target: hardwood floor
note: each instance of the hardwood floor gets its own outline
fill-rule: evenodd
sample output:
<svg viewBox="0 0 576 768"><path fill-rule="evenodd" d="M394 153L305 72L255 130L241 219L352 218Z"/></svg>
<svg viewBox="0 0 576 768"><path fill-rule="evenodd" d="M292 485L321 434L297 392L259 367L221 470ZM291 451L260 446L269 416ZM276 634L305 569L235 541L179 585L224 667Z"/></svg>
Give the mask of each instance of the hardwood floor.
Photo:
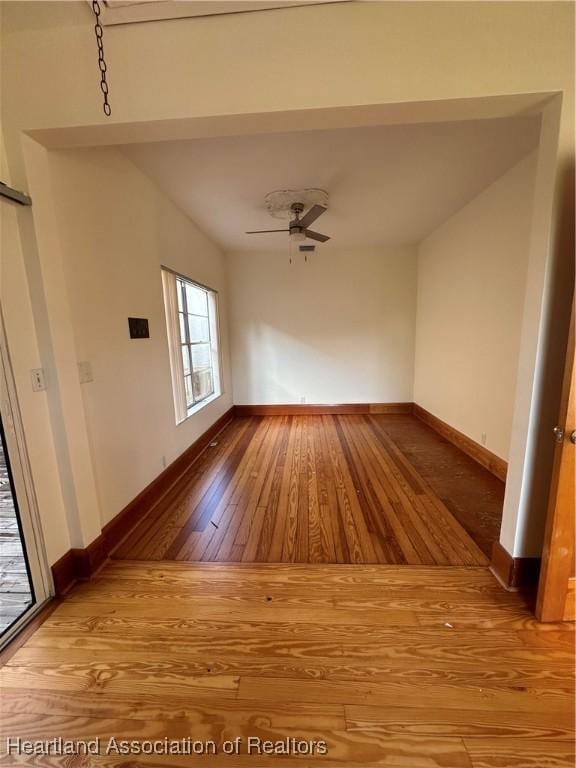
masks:
<svg viewBox="0 0 576 768"><path fill-rule="evenodd" d="M414 468L424 479L488 557L492 556L492 545L499 539L505 487L505 483L491 473L417 418L399 415L381 420L381 426Z"/></svg>
<svg viewBox="0 0 576 768"><path fill-rule="evenodd" d="M235 419L198 460L183 481L162 500L117 549L113 557L125 559L197 561L398 564L431 565L486 565L492 542L498 538L503 484L420 422L409 416L372 415L326 416L245 417ZM414 449L415 434L428 448L427 459Z"/></svg>
<svg viewBox="0 0 576 768"><path fill-rule="evenodd" d="M570 768L574 766L574 626L567 624L538 624L521 594L505 592L486 567L487 559L465 528L488 539L490 514L497 518L498 488L460 457L443 453L443 441L394 416L299 416L236 419L205 451L182 482L175 486L118 548L114 558L91 581L78 584L0 668L1 732L4 739L98 741L99 755L49 756L0 752L0 766L79 768L197 767L372 768ZM476 492L470 510L483 509L482 524L475 529L475 512L466 511L468 494ZM224 743L239 739L239 754L224 754ZM174 754L191 743L205 754ZM135 741L132 751L118 753L120 740ZM150 740L157 740L157 754L145 754ZM261 753L266 741L277 751Z"/></svg>
<svg viewBox="0 0 576 768"><path fill-rule="evenodd" d="M11 755L0 760L2 765L90 767L145 766L273 767L420 768L570 768L573 764L573 626L565 624L539 626L518 594L504 592L485 567L462 567L124 562L112 561L90 582L78 585L0 671L2 735L30 739L101 739L100 751L104 753L108 739L178 739L213 740L217 755L106 755L84 758ZM327 755L307 757L246 754L248 736L275 741L288 739L326 741ZM234 757L222 754L222 741L242 737L241 753Z"/></svg>

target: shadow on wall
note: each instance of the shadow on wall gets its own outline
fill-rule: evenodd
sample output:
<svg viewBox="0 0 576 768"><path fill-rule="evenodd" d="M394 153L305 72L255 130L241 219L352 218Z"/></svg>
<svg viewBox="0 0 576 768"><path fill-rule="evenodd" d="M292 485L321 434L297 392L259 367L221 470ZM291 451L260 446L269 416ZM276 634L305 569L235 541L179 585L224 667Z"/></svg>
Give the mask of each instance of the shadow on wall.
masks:
<svg viewBox="0 0 576 768"><path fill-rule="evenodd" d="M531 500L528 517L537 527L531 526L531 541L522 542L518 545L528 549L533 541L543 542L555 444L552 431L558 419L562 386L575 281L575 163L573 157L559 172L556 204L558 212L551 250L554 260L551 266L550 294L553 298L550 305L545 344L546 353L543 363L545 374L543 385L543 400L539 420L536 426L537 442L533 473L530 478L531 487L528 496Z"/></svg>
<svg viewBox="0 0 576 768"><path fill-rule="evenodd" d="M320 338L317 345L305 343L295 336L263 322L252 322L243 341L244 349L242 357L247 363L244 368L245 382L249 392L253 393L256 402L266 402L278 404L296 404L302 402L303 388L310 385L314 388L315 371L319 368L322 373L318 378L322 379L329 372L341 382L343 377L354 377L354 365L352 359L349 366L343 366L337 356L327 354ZM263 354L267 361L265 368L260 366ZM302 380L302 370L306 371L306 386ZM321 387L323 382L319 381L316 386Z"/></svg>
<svg viewBox="0 0 576 768"><path fill-rule="evenodd" d="M354 250L327 248L306 265L290 265L275 251L241 252L230 254L231 316L235 402L240 403L300 403L304 397L307 403L391 402L410 401L412 397L416 303L416 249L411 246L389 246Z"/></svg>

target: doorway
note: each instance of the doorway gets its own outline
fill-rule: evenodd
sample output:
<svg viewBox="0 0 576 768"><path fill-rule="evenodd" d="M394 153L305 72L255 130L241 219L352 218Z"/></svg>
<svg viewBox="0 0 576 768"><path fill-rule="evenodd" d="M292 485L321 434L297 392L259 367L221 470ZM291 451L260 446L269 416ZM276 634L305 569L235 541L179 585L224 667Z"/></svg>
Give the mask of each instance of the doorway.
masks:
<svg viewBox="0 0 576 768"><path fill-rule="evenodd" d="M50 576L40 531L37 509L22 428L3 325L0 321L0 507L0 648L4 646L43 605L52 593Z"/></svg>

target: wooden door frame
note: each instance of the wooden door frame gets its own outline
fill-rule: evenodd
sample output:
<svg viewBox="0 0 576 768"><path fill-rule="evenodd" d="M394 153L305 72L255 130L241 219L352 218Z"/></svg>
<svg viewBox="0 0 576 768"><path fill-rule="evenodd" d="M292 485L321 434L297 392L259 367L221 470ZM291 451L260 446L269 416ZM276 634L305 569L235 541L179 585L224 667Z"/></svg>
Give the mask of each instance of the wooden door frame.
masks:
<svg viewBox="0 0 576 768"><path fill-rule="evenodd" d="M573 459L575 449L570 441L570 433L576 429L574 419L575 375L575 310L573 301L564 377L558 425L564 432L563 439L556 444L551 482L536 608L536 616L541 621L560 621L566 618L566 606L569 595L569 582L574 569L574 555L575 551L574 538L574 509L575 503L574 494Z"/></svg>

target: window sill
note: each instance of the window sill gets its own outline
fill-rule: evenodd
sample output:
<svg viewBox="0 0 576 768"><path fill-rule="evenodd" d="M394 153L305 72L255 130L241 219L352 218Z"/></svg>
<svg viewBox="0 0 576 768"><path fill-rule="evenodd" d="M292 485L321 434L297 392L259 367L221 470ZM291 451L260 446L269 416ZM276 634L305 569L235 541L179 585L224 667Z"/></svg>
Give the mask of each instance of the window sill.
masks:
<svg viewBox="0 0 576 768"><path fill-rule="evenodd" d="M185 423L189 418L197 413L205 407L219 398L223 395L223 391L212 395L201 401L193 406L187 410L187 415L176 425L178 426Z"/></svg>

